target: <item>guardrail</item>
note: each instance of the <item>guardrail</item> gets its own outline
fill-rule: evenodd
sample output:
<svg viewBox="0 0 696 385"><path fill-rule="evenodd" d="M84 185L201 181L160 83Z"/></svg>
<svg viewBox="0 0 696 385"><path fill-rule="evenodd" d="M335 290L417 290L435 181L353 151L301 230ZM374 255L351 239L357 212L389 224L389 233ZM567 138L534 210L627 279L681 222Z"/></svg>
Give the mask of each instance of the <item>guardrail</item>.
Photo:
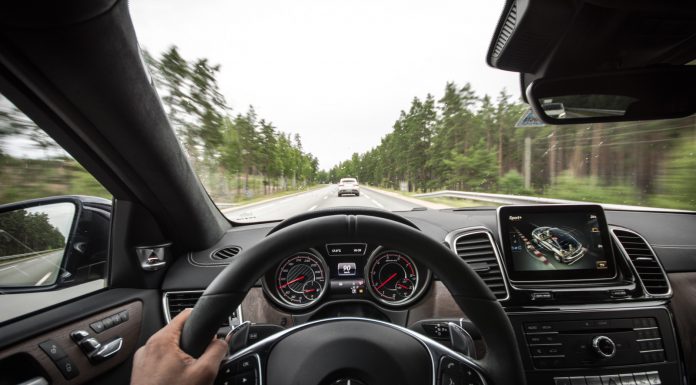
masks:
<svg viewBox="0 0 696 385"><path fill-rule="evenodd" d="M571 203L577 203L577 202L566 200L515 195L459 191L449 190L443 190L434 192L413 195L416 197L421 198L435 198L439 197L450 198L467 199L494 203L507 205L524 204L548 204Z"/></svg>
<svg viewBox="0 0 696 385"><path fill-rule="evenodd" d="M604 209L617 210L648 211L675 212L692 212L687 210L668 209L628 205L612 204L608 204L595 202L577 201L557 199L505 194L500 194L447 190L443 190L434 192L417 194L413 197L424 198L436 198L440 197L447 198L456 198L495 203L501 205L549 204L600 204Z"/></svg>
<svg viewBox="0 0 696 385"><path fill-rule="evenodd" d="M0 265L5 265L9 262L12 262L20 260L28 259L34 257L40 256L46 254L60 250L60 248L56 248L58 249L45 250L20 254L9 255L5 256L0 256Z"/></svg>

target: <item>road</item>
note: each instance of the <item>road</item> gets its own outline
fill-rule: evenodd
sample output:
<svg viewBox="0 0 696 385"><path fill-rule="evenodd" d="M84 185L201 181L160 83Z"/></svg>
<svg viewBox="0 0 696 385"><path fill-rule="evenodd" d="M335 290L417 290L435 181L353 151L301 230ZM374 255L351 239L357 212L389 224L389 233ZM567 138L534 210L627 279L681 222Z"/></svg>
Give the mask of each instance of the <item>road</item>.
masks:
<svg viewBox="0 0 696 385"><path fill-rule="evenodd" d="M361 196L337 196L338 185L331 185L326 187L295 195L242 207L223 210L224 214L230 219L234 221L249 222L284 219L299 213L334 207L356 206L383 209L391 211L407 211L420 205L406 199L402 199L381 193L369 188L361 187Z"/></svg>
<svg viewBox="0 0 696 385"><path fill-rule="evenodd" d="M58 250L40 256L36 256L29 259L25 259L18 262L0 266L0 286L35 286L46 285L54 283L60 269L60 265L63 254L63 250Z"/></svg>

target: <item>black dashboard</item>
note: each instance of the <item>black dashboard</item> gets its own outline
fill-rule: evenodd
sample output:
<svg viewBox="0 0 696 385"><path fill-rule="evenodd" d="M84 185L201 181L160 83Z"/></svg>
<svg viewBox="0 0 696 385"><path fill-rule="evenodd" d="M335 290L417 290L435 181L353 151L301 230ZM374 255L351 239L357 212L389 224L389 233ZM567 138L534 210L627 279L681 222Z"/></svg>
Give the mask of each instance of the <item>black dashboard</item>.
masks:
<svg viewBox="0 0 696 385"><path fill-rule="evenodd" d="M696 271L696 261L693 257L696 242L688 235L696 233L694 213L608 210L596 205L561 206L554 205L433 211L417 211L400 213L428 235L450 247L454 257L463 258L486 283L505 309L515 329L530 384L580 384L624 383L647 384L658 378L665 384L679 383L683 370L674 318L684 317L688 309L672 309L670 274L685 271ZM356 316L378 319L405 326L447 344L449 339L446 324L453 321L465 326L476 341L479 355L485 355L485 344L477 338L477 331L459 311L441 282L426 269L400 250L354 240L330 240L306 250L289 250L283 261L268 271L234 315L238 320L285 327L319 319L340 316ZM257 224L237 227L223 238L215 249L192 252L172 266L163 285L165 313L172 311L168 300L179 293L200 293L228 263L227 259L213 258L216 252L233 248L237 251L253 246L267 234L274 224Z"/></svg>

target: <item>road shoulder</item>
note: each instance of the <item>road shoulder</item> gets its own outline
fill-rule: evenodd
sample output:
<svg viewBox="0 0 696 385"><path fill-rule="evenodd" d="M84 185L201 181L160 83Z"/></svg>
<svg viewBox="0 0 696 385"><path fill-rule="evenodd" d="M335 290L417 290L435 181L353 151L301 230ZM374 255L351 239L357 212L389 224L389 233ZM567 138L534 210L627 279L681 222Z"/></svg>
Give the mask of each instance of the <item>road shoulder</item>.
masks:
<svg viewBox="0 0 696 385"><path fill-rule="evenodd" d="M360 187L365 190L371 191L391 197L397 199L403 200L413 204L417 206L423 207L434 210L447 209L452 208L452 207L445 205L431 202L411 197L394 192L384 190L370 186L368 187L364 185Z"/></svg>

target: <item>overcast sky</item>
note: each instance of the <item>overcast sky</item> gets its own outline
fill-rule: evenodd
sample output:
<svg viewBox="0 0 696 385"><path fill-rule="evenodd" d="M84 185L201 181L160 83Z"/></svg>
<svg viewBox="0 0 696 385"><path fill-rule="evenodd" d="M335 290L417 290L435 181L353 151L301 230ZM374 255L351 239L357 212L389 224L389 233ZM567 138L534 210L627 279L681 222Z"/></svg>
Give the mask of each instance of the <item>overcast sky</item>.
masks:
<svg viewBox="0 0 696 385"><path fill-rule="evenodd" d="M520 96L517 74L491 69L485 63L485 56L503 4L503 0L389 0L319 0L313 1L263 0L243 1L221 0L130 0L133 21L141 45L155 55L175 44L186 59L205 58L222 66L219 81L222 92L235 112L244 112L252 104L259 116L273 122L278 129L302 135L304 149L318 157L321 168L327 169L350 156L354 152L363 152L379 144L380 138L389 132L400 111L409 107L411 99L432 93L439 99L447 81L470 82L478 93L496 95L503 87L516 97Z"/></svg>

